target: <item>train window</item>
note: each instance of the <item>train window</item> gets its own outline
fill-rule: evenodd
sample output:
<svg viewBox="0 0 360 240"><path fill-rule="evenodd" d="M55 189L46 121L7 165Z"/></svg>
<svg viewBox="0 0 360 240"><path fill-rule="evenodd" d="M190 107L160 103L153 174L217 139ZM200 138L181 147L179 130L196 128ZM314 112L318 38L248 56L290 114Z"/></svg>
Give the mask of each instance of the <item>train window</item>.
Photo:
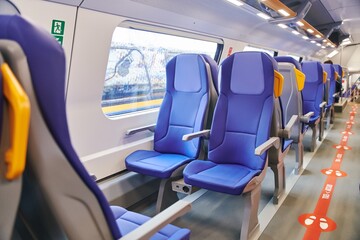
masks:
<svg viewBox="0 0 360 240"><path fill-rule="evenodd" d="M275 51L264 49L256 47L250 46L244 46L246 47L242 50L245 51L258 51L267 53L271 56L274 57L275 55Z"/></svg>
<svg viewBox="0 0 360 240"><path fill-rule="evenodd" d="M117 27L114 32L112 38L104 85L101 105L104 114L108 117L112 117L135 112L157 108L160 106L165 92L166 76L166 63L174 56L183 53L196 53L207 54L214 58L217 53L219 48L221 49L222 45L216 42L195 39L191 38L135 29L121 27Z"/></svg>

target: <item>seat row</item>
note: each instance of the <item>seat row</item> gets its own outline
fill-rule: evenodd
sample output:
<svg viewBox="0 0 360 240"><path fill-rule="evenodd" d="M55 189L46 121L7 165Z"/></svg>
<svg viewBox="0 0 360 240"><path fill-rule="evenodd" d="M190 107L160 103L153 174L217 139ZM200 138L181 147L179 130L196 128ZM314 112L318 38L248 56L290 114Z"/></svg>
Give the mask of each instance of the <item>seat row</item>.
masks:
<svg viewBox="0 0 360 240"><path fill-rule="evenodd" d="M301 65L291 57L278 57L274 59L266 54L257 52L243 52L234 54L223 61L216 81L217 66L212 60L200 55L180 55L171 60L167 66L167 89L164 102L160 109L158 120L154 130L154 150L138 150L127 157L125 161L128 170L157 177L162 179L159 190L156 210L160 212L176 201L177 197L171 188L171 182L183 177L188 190L193 186L228 194L239 195L250 192L248 215L243 218L247 222L241 232L244 240L258 223L256 216L260 191L260 184L264 177L267 165L273 170L275 182L273 201L276 205L285 188L285 172L284 159L291 146L296 150L295 174L301 173L303 158L303 146L302 141L308 128L312 129L312 141L309 149L313 152L316 145L317 127L319 131L319 140L323 138L324 120L326 116L333 116L332 100L335 94L326 73L319 62L303 62ZM208 99L213 97L212 83L217 91L217 103L215 109L207 108L196 94L204 96ZM175 87L178 81L185 83L191 79L185 101L181 96L186 88L180 89ZM208 150L199 158L202 148L199 138L208 139ZM212 120L211 129L202 130L211 119L206 117L207 113L214 111ZM273 81L273 86L269 87L274 93L265 93L266 85ZM128 130L128 136L148 128ZM192 91L196 93L192 99L188 93ZM331 96L323 94L330 91ZM177 105L177 100L183 104ZM204 118L198 118L200 113ZM328 66L324 65L326 71Z"/></svg>
<svg viewBox="0 0 360 240"><path fill-rule="evenodd" d="M241 235L244 240L257 225L257 212L261 186L268 165L275 173L274 199L278 199L285 186L284 165L283 160L290 146L297 146L297 169L300 173L303 153L302 138L308 126L314 129L322 121L323 111L317 101L322 101L323 77L322 67L316 62L303 63L301 67L309 80L305 80L298 63L288 58L278 58L279 64L268 54L257 52L247 52L235 53L223 61L218 72L216 63L208 56L193 54L178 55L168 63L166 92L155 130L153 151L139 150L126 158L127 169L162 178L157 207L159 212L172 205L150 221L148 217L128 211L120 207L110 207L101 191L82 165L71 143L67 124L64 98L65 76L65 59L63 50L52 37L19 16L0 16L0 51L20 84L27 94L31 105L31 113L28 144L24 142L18 153L24 157L27 149L27 164L19 207L17 228L25 239L29 236L47 239L69 238L74 239L120 239L144 223L136 238L144 239L150 236L154 239L188 239L191 231L166 224L190 209L188 204L180 201L173 205L177 195L170 188L171 182L184 176L185 183L214 191L244 196L247 203ZM0 231L4 239L10 239L9 227L14 221L14 216L0 222ZM27 126L20 129L26 135L21 135L22 142L27 139ZM19 164L15 178L21 175L24 165ZM131 135L144 129L134 129L127 133ZM313 93L305 94L306 88L315 91L316 97ZM2 183L0 195L4 196ZM20 198L19 186L16 192ZM208 139L207 144L200 139ZM7 200L13 199L8 195Z"/></svg>

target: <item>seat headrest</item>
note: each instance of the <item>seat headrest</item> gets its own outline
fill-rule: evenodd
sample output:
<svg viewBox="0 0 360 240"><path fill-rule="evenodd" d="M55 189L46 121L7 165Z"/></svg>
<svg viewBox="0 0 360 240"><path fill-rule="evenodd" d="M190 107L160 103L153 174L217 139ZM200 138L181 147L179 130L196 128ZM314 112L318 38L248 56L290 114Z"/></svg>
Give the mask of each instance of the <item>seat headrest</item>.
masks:
<svg viewBox="0 0 360 240"><path fill-rule="evenodd" d="M280 62L292 63L296 68L297 69L301 71L302 71L301 64L296 60L292 57L288 56L278 56L273 58L279 63Z"/></svg>
<svg viewBox="0 0 360 240"><path fill-rule="evenodd" d="M225 76L224 71L229 71L226 75L229 74L228 78L231 79L230 86L228 81L220 82L221 87L219 91L224 92L230 91L234 94L259 95L266 91L271 91L272 94L273 89L269 90L267 87L268 83L264 80L270 76L274 80L274 70L278 70L277 64L275 60L267 54L262 52L254 52L251 51L247 52L239 52L235 53L229 57L222 63L220 71L223 71L221 76ZM226 70L224 70L224 65L226 66ZM229 65L232 68L228 69ZM232 67L236 65L236 68Z"/></svg>
<svg viewBox="0 0 360 240"><path fill-rule="evenodd" d="M306 76L306 83L322 83L323 81L323 68L320 62L314 61L309 61L305 62L302 62L302 71Z"/></svg>
<svg viewBox="0 0 360 240"><path fill-rule="evenodd" d="M335 69L333 65L331 64L324 64L322 65L325 72L326 71L327 73L327 78L329 78L331 82L332 81L336 80Z"/></svg>
<svg viewBox="0 0 360 240"><path fill-rule="evenodd" d="M204 75L199 66L201 64L205 65L205 61L201 55L197 54L181 54L174 57L167 65L167 73L169 73L169 71L173 71L174 77L174 81L173 86L175 91L182 92L199 92L202 86L201 83L201 78L198 77ZM175 63L173 64L173 60ZM166 86L170 87L169 85Z"/></svg>
<svg viewBox="0 0 360 240"><path fill-rule="evenodd" d="M334 67L336 72L337 72L339 76L343 77L343 70L341 66L342 65L337 64L333 64L333 68Z"/></svg>

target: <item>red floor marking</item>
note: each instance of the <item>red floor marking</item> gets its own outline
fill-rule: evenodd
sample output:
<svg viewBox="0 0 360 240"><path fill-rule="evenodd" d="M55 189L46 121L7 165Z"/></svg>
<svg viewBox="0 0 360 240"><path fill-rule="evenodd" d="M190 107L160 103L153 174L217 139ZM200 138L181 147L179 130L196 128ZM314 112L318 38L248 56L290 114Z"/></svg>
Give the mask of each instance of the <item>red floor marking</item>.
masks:
<svg viewBox="0 0 360 240"><path fill-rule="evenodd" d="M352 127L355 123L354 123L357 106L356 108L352 107L352 112L350 112L349 121L346 122L346 129L342 133L343 135L339 144L332 146L337 149L337 151L332 163L331 167L326 169L322 169L321 172L327 176L327 178L323 187L316 206L313 213L304 214L298 217L299 223L306 227L306 231L303 240L315 240L319 239L322 232L328 232L332 231L336 229L336 224L333 220L326 216L331 201L337 178L340 177L346 177L347 175L345 172L340 170L341 165L344 156L345 150L351 150L351 147L347 146L347 143L349 139L349 136L353 134L351 131Z"/></svg>

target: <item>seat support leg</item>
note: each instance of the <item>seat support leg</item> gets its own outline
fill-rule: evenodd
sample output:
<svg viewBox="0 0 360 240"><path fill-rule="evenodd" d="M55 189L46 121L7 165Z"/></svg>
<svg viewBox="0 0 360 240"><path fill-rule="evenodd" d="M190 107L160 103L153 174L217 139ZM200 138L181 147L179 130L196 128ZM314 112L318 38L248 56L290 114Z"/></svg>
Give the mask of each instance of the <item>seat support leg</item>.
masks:
<svg viewBox="0 0 360 240"><path fill-rule="evenodd" d="M172 182L181 179L183 174L182 174L186 164L185 164L174 171L170 177L170 178L161 180L158 195L156 206L156 212L159 213L174 203L179 200L176 192L172 190Z"/></svg>
<svg viewBox="0 0 360 240"><path fill-rule="evenodd" d="M158 194L156 206L156 213L159 213L174 203L179 200L176 191L175 193L172 189L171 183L176 179L170 178L168 179L163 179L161 180Z"/></svg>
<svg viewBox="0 0 360 240"><path fill-rule="evenodd" d="M310 148L310 152L314 152L316 145L316 138L317 130L316 125L312 126L311 125L312 132L312 136Z"/></svg>
<svg viewBox="0 0 360 240"><path fill-rule="evenodd" d="M302 171L303 165L304 147L302 141L300 141L300 142L292 144L295 151L296 159L295 167L294 169L294 173L297 175Z"/></svg>
<svg viewBox="0 0 360 240"><path fill-rule="evenodd" d="M324 115L322 115L319 123L319 136L318 140L321 141L322 141L324 132L324 120L323 122L324 118Z"/></svg>
<svg viewBox="0 0 360 240"><path fill-rule="evenodd" d="M272 170L274 173L274 179L275 185L273 201L274 204L278 204L278 201L281 195L284 191L285 187L285 168L284 163L285 162L281 161L276 165L274 165L270 166Z"/></svg>
<svg viewBox="0 0 360 240"><path fill-rule="evenodd" d="M324 124L324 129L329 129L331 121L331 109L328 109L328 110L325 115Z"/></svg>
<svg viewBox="0 0 360 240"><path fill-rule="evenodd" d="M334 122L334 109L333 105L330 109L330 124L333 124Z"/></svg>
<svg viewBox="0 0 360 240"><path fill-rule="evenodd" d="M261 184L259 184L256 188L249 192L245 193L242 195L244 199L244 206L243 217L240 236L240 240L248 240L251 235L254 232L259 228L258 215L258 210L261 192Z"/></svg>

